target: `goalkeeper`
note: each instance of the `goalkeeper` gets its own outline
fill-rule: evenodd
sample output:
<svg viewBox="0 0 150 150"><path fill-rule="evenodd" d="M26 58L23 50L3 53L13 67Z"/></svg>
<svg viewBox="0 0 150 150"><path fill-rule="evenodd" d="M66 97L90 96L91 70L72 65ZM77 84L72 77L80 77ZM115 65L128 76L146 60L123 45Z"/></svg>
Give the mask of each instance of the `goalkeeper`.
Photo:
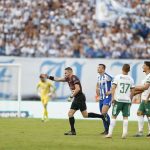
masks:
<svg viewBox="0 0 150 150"><path fill-rule="evenodd" d="M40 75L40 80L37 86L38 95L40 96L42 104L43 104L44 109L43 114L42 121L48 121L48 115L47 106L48 102L53 95L55 93L56 89L51 82L47 81L47 80L44 76Z"/></svg>

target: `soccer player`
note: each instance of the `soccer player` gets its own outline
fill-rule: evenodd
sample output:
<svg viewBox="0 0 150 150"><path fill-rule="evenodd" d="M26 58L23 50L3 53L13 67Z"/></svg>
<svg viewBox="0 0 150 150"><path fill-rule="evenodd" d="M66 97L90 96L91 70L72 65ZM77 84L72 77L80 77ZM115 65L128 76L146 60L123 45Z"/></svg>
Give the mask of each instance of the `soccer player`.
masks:
<svg viewBox="0 0 150 150"><path fill-rule="evenodd" d="M143 93L141 95L141 102L138 109L137 113L138 117L138 133L134 136L137 137L142 137L143 135L144 120L144 116L146 115L148 119L149 134L148 132L147 137L150 137L150 61L145 61L143 67L143 72L145 72L146 76L143 80L141 85L140 86L136 86L135 89L135 94Z"/></svg>
<svg viewBox="0 0 150 150"><path fill-rule="evenodd" d="M85 95L83 94L82 87L80 81L77 76L73 74L73 71L71 67L67 67L66 69L65 67L65 73L64 71L65 77L59 77L49 76L45 75L48 79L59 82L68 82L68 84L70 88L72 93L70 97L73 101L72 102L71 107L68 113L69 121L71 129L72 130L63 134L66 135L76 135L75 125L74 127L75 121L74 115L78 109L79 110L80 110L83 117L88 118L100 118L104 119L102 115L93 113L89 113L87 112L86 99Z"/></svg>
<svg viewBox="0 0 150 150"><path fill-rule="evenodd" d="M108 111L111 105L111 95L110 91L112 83L112 80L113 78L105 72L106 66L103 64L99 64L98 67L97 71L98 73L99 74L97 83L96 88L96 93L99 98L99 99L96 100L99 101L99 108L101 113L104 117L106 119L103 119L103 123L105 130L100 134L106 134L104 135L108 134L108 131L110 122L110 118L108 114Z"/></svg>
<svg viewBox="0 0 150 150"><path fill-rule="evenodd" d="M46 76L40 75L40 80L37 86L38 95L40 96L41 100L42 103L44 108L42 121L46 121L48 120L48 116L47 105L49 100L54 93L56 89L53 85L53 84L46 80L48 79L44 77Z"/></svg>
<svg viewBox="0 0 150 150"><path fill-rule="evenodd" d="M131 101L134 94L134 82L131 76L128 75L128 73L130 70L130 66L128 64L124 64L122 68L122 74L120 74L115 77L113 82L111 91L112 95L112 102L113 106L112 111L112 117L109 129L108 135L106 135L106 138L111 138L112 136L113 130L115 126L117 117L120 112L121 111L122 111L123 119L123 132L122 137L123 139L126 138L128 129L128 118L130 115L130 111Z"/></svg>

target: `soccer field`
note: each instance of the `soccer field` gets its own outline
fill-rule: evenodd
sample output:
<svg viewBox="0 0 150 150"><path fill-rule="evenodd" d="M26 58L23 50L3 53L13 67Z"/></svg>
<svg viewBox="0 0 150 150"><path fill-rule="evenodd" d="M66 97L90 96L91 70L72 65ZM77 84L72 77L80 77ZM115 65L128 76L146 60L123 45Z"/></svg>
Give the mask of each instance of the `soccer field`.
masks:
<svg viewBox="0 0 150 150"><path fill-rule="evenodd" d="M105 139L104 136L100 135L100 132L103 131L102 122L97 120L76 120L77 136L64 136L63 133L69 129L68 120L50 120L47 122L43 122L39 119L6 119L0 118L0 150L59 150L57 149L66 150L121 150L125 149L130 150L148 150L150 146L150 139L145 137L139 138L135 138L131 136L136 133L137 126L137 122L129 122L129 135L127 139L121 139L122 127L122 122L117 122L116 127L114 131L114 135L112 139ZM147 123L144 128L147 129Z"/></svg>

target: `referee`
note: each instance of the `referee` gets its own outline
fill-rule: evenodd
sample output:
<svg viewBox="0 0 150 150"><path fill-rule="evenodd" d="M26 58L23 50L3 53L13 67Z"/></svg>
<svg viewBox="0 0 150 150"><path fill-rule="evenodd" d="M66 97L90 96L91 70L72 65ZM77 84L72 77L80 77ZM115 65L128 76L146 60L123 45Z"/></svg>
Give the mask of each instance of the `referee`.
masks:
<svg viewBox="0 0 150 150"><path fill-rule="evenodd" d="M86 98L82 91L82 87L80 81L76 75L73 75L73 71L71 67L67 67L66 69L65 67L65 77L61 78L56 77L52 76L45 75L48 79L59 82L68 82L68 84L72 92L71 96L68 98L73 99L73 101L71 105L70 109L68 113L69 121L71 129L71 130L63 134L66 135L76 135L75 125L74 127L75 121L74 115L78 109L79 110L80 110L83 117L86 118L100 118L104 119L103 115L92 113L88 113L87 110L86 102Z"/></svg>

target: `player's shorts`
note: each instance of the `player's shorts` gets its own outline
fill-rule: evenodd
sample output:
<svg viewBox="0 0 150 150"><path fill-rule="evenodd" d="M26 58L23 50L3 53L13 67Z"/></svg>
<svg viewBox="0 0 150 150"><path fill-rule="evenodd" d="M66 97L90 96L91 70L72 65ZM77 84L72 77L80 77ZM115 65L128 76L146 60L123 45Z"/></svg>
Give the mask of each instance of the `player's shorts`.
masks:
<svg viewBox="0 0 150 150"><path fill-rule="evenodd" d="M47 104L50 98L47 96L43 97L41 97L41 101L43 104Z"/></svg>
<svg viewBox="0 0 150 150"><path fill-rule="evenodd" d="M118 115L120 112L121 110L122 112L123 117L129 117L130 115L130 108L131 104L129 103L119 102L115 101L115 102L112 109L112 115L114 116L118 116Z"/></svg>
<svg viewBox="0 0 150 150"><path fill-rule="evenodd" d="M107 99L100 100L99 103L99 107L100 111L102 111L102 107L105 105L108 105L110 108L111 104L111 98L105 98Z"/></svg>
<svg viewBox="0 0 150 150"><path fill-rule="evenodd" d="M86 110L87 108L86 103L86 99L84 94L82 93L81 93L77 95L74 99L71 105L70 109L76 110L80 110L81 112Z"/></svg>
<svg viewBox="0 0 150 150"><path fill-rule="evenodd" d="M143 100L140 104L138 110L138 112L142 112L144 114L142 115L146 115L150 116L150 101L147 102L147 103Z"/></svg>

